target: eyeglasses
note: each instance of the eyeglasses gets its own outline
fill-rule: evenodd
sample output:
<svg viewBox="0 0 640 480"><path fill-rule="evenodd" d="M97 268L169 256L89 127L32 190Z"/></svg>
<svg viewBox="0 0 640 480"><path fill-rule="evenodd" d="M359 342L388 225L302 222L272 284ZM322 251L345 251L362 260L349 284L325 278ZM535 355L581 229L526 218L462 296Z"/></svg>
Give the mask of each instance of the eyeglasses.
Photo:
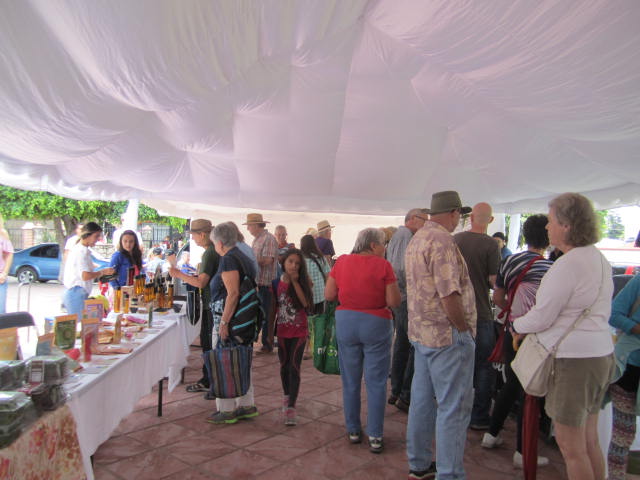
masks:
<svg viewBox="0 0 640 480"><path fill-rule="evenodd" d="M426 222L427 220L428 222L428 218L426 218L420 215L414 215L414 217L422 220Z"/></svg>

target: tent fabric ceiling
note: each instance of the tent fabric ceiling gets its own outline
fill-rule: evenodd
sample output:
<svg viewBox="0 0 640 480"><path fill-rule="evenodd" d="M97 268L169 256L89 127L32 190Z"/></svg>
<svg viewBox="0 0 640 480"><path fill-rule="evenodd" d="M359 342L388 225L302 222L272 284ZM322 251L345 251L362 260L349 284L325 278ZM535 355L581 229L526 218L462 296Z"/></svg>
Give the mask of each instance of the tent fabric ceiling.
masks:
<svg viewBox="0 0 640 480"><path fill-rule="evenodd" d="M0 182L21 188L45 190L79 199L116 199L167 200L233 207L396 215L414 206L428 206L433 191L458 189L466 204L489 200L499 212L542 210L557 192L578 191L587 194L601 208L640 203L640 8L636 0L493 0L434 0L216 1L140 0L78 1L35 0L0 3Z"/></svg>

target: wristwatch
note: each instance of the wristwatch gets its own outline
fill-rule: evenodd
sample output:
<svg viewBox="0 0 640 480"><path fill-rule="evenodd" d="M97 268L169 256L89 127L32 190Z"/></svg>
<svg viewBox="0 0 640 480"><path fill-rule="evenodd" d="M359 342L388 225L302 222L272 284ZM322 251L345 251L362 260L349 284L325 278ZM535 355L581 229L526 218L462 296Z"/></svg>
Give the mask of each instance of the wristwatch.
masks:
<svg viewBox="0 0 640 480"><path fill-rule="evenodd" d="M223 320L221 320L220 323L221 326L228 325L228 322L227 322Z"/></svg>

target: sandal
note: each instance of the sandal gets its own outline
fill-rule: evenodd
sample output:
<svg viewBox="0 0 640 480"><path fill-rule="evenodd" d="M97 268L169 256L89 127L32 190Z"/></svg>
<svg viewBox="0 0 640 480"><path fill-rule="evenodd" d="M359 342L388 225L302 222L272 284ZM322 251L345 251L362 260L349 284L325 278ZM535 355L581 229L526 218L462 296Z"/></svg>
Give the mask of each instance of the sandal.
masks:
<svg viewBox="0 0 640 480"><path fill-rule="evenodd" d="M197 382L189 385L185 388L188 393L207 392L210 388L205 386L201 383Z"/></svg>

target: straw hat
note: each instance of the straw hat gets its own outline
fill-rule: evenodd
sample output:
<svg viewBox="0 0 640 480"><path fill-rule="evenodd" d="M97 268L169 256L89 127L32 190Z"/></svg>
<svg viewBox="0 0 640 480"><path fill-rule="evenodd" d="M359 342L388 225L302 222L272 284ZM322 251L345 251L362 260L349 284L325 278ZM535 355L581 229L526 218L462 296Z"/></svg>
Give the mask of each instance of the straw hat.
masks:
<svg viewBox="0 0 640 480"><path fill-rule="evenodd" d="M271 223L269 222L264 220L262 216L262 214L256 213L251 213L247 214L247 219L245 223L242 224L245 225L256 224L261 223Z"/></svg>
<svg viewBox="0 0 640 480"><path fill-rule="evenodd" d="M197 233L204 232L208 233L212 231L213 227L211 221L204 219L196 219L192 220L189 231L192 233Z"/></svg>
<svg viewBox="0 0 640 480"><path fill-rule="evenodd" d="M334 228L334 226L330 225L328 221L327 220L323 220L317 223L317 228L318 232L321 232L328 229Z"/></svg>
<svg viewBox="0 0 640 480"><path fill-rule="evenodd" d="M466 214L472 211L471 207L467 206L463 207L459 194L455 191L443 191L441 192L437 192L432 195L431 203L431 207L429 210L430 215L433 215L451 211L459 208L462 214Z"/></svg>

